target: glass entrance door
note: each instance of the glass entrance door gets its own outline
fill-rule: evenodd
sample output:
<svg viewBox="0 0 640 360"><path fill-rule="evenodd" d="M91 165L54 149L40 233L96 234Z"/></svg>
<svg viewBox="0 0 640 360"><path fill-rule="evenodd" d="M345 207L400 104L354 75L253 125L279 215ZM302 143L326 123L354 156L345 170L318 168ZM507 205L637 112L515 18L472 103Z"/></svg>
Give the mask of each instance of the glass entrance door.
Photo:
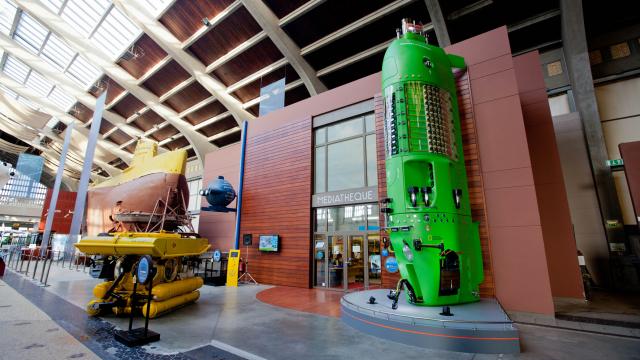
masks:
<svg viewBox="0 0 640 360"><path fill-rule="evenodd" d="M361 235L349 235L348 238L346 272L346 290L352 290L363 289L365 286L365 273L366 259L365 236Z"/></svg>
<svg viewBox="0 0 640 360"><path fill-rule="evenodd" d="M343 289L345 286L344 256L345 252L345 237L342 235L327 235L329 256L327 257L328 263L328 287L335 289Z"/></svg>
<svg viewBox="0 0 640 360"><path fill-rule="evenodd" d="M314 260L313 258L314 265L314 286L323 287L327 287L327 256L328 256L326 236L325 234L314 234Z"/></svg>
<svg viewBox="0 0 640 360"><path fill-rule="evenodd" d="M315 287L322 287L340 290L358 290L373 287L379 287L381 283L381 266L379 234L375 233L363 234L355 234L314 234L313 263L313 283Z"/></svg>

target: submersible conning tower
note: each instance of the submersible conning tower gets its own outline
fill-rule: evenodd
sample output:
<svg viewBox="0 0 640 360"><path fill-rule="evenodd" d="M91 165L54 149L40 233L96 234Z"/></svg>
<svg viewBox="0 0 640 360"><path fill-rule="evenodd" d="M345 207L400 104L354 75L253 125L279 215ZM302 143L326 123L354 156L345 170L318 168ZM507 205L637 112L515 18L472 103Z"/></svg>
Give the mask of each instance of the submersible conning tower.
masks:
<svg viewBox="0 0 640 360"><path fill-rule="evenodd" d="M421 25L406 19L402 23L402 31L385 52L382 71L382 86L385 112L384 124L387 185L387 198L382 200L382 210L387 216L386 226L398 263L401 276L397 289L391 292L390 298L395 298L395 308L401 288L406 287L409 302L418 305L434 306L479 301L478 285L484 280L478 225L472 221L462 142L459 114L453 68L463 69L465 65L463 57L446 54L442 48L429 45Z"/></svg>

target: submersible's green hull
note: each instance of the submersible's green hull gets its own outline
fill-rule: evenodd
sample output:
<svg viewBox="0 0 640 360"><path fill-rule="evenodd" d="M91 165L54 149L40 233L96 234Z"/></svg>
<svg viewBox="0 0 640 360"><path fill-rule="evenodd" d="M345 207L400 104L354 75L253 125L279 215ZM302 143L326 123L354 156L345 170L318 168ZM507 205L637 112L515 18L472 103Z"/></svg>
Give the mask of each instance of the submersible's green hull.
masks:
<svg viewBox="0 0 640 360"><path fill-rule="evenodd" d="M454 76L452 69L465 67L463 58L445 53L443 49L427 44L425 37L418 33L407 31L390 44L384 57L382 73L382 85L385 109L385 140L387 187L388 198L383 200L383 211L387 212L389 237L398 262L400 274L409 284L409 300L418 305L445 305L477 301L479 297L478 288L483 279L483 270L478 225L472 221Z"/></svg>

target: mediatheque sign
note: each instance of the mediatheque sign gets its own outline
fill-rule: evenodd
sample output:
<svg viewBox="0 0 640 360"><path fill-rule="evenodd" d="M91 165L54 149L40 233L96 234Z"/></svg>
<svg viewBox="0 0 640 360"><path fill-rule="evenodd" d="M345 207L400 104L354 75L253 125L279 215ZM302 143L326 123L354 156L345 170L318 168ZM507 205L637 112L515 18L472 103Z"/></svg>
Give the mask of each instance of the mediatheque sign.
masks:
<svg viewBox="0 0 640 360"><path fill-rule="evenodd" d="M312 203L313 207L322 207L339 205L352 204L376 202L378 201L377 187L368 187L364 188L354 189L349 190L337 191L318 194L312 196Z"/></svg>

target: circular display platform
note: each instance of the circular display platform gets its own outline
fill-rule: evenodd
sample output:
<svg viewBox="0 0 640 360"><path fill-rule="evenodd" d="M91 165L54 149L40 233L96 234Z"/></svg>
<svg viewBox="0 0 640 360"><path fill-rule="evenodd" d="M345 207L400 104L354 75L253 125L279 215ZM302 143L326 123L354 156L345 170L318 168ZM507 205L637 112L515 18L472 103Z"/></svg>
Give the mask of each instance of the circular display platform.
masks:
<svg viewBox="0 0 640 360"><path fill-rule="evenodd" d="M486 353L491 354L520 352L518 331L496 300L483 298L480 302L450 306L451 316L440 315L442 307L415 306L406 302L405 292L401 294L397 310L392 310L392 300L388 299L389 289L376 289L349 293L341 298L341 317L344 322L353 327L368 334L411 345L430 348L472 353ZM377 300L375 304L368 303L371 296Z"/></svg>

